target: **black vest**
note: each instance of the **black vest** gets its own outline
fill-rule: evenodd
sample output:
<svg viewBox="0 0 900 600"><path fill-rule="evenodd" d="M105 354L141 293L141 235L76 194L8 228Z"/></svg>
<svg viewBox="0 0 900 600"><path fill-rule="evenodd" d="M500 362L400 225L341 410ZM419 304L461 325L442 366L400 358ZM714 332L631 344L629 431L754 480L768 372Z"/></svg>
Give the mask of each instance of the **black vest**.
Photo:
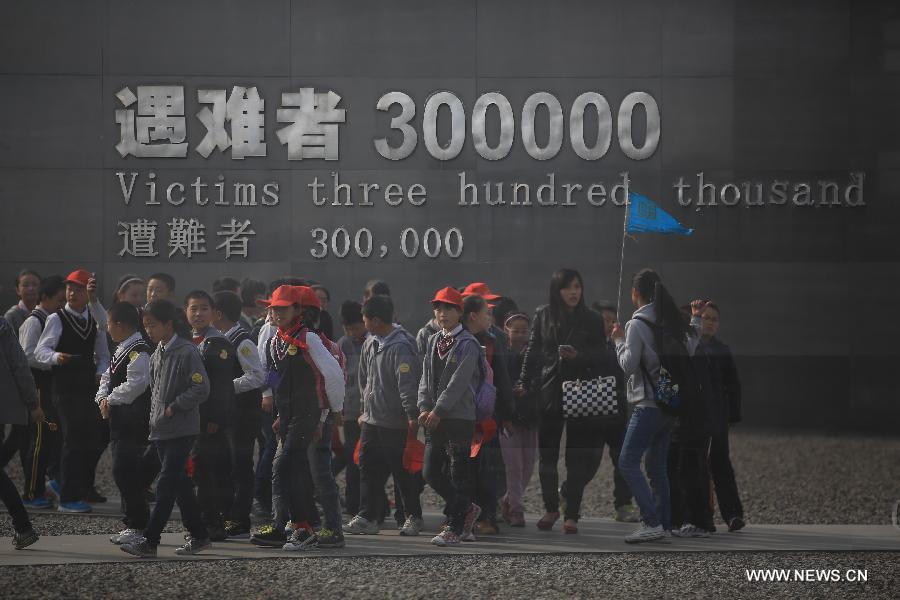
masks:
<svg viewBox="0 0 900 600"><path fill-rule="evenodd" d="M55 391L60 394L92 392L96 390L96 365L94 359L95 340L98 333L97 325L89 310L87 319L83 324L79 324L75 316L64 308L56 312L62 326L62 332L54 351L73 355L72 359L65 365L56 365L52 367L54 386Z"/></svg>
<svg viewBox="0 0 900 600"><path fill-rule="evenodd" d="M42 396L45 394L50 393L52 380L51 371L31 368L31 371L37 387ZM30 315L36 318L40 325L40 331L43 332L49 315L37 306ZM42 401L42 406L47 406L46 402L50 401L48 397Z"/></svg>
<svg viewBox="0 0 900 600"><path fill-rule="evenodd" d="M110 405L109 421L110 433L110 439L133 439L138 441L146 440L149 434L149 422L151 390L149 384L147 389L129 405ZM137 358L137 354L142 353L151 354L150 348L142 339L138 339L111 360L109 380L106 392L110 393L117 387L127 381L127 370L133 358Z"/></svg>
<svg viewBox="0 0 900 600"><path fill-rule="evenodd" d="M284 434L286 425L308 429L318 421L320 413L315 374L305 355L308 352L286 342L276 333L268 343L267 360L270 371L274 371L276 381L270 381L281 422L281 433ZM306 328L297 335L301 340L305 338Z"/></svg>
<svg viewBox="0 0 900 600"><path fill-rule="evenodd" d="M243 409L259 408L261 403L262 395L262 389L255 389L243 393L237 394L236 398L237 406ZM236 353L240 352L239 346L245 341L250 341L254 346L254 352L256 352L255 344L252 339L248 331L242 327L236 327L229 333L224 334L234 348ZM244 372L238 356L236 354L233 377L236 379L243 376Z"/></svg>
<svg viewBox="0 0 900 600"><path fill-rule="evenodd" d="M233 381L234 364L238 362L233 347L224 336L206 337L198 347L209 379L210 391L207 401L200 404L200 411L201 425L204 430L209 422L218 424L221 430L231 424L235 411L235 397Z"/></svg>

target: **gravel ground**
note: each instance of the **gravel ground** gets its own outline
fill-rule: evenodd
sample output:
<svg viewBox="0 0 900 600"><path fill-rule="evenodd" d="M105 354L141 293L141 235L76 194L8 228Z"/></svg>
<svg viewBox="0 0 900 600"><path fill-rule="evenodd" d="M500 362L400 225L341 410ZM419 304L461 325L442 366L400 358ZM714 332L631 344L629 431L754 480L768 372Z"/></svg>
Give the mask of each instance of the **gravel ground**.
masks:
<svg viewBox="0 0 900 600"><path fill-rule="evenodd" d="M429 598L433 597L522 598L701 598L724 597L757 598L900 597L896 553L727 553L719 554L687 553L683 554L636 554L410 557L281 559L240 561L74 565L0 568L0 585L8 597L48 599L82 597L127 598L275 598L291 596L305 598ZM838 569L842 577L848 569L866 569L867 583L833 582L748 582L745 569Z"/></svg>
<svg viewBox="0 0 900 600"><path fill-rule="evenodd" d="M893 504L900 498L900 438L833 437L735 430L732 434L731 452L748 522L772 524L890 524ZM114 518L34 514L33 520L41 535L105 533L121 528L119 520ZM606 456L596 477L585 490L582 515L592 517L613 517L611 460ZM543 511L536 471L526 492L526 508L532 521ZM108 451L101 461L97 475L97 486L106 493L117 493L111 475L111 463ZM442 507L442 501L427 486L422 504L433 509ZM21 488L21 467L16 459L6 467L11 477ZM0 519L0 536L10 536L11 527L6 519ZM172 530L181 530L177 523ZM561 461L561 474L565 471Z"/></svg>

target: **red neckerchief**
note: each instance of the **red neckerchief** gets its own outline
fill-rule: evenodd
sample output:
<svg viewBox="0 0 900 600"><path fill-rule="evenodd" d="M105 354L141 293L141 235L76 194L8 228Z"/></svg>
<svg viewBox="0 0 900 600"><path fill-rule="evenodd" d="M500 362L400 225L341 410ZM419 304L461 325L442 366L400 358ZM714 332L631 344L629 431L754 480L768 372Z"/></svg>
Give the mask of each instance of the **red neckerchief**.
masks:
<svg viewBox="0 0 900 600"><path fill-rule="evenodd" d="M277 330L278 337L287 344L296 346L303 350L308 350L308 346L305 340L305 335L297 338L298 334L305 334L305 328L302 323L297 323L286 331L279 327Z"/></svg>

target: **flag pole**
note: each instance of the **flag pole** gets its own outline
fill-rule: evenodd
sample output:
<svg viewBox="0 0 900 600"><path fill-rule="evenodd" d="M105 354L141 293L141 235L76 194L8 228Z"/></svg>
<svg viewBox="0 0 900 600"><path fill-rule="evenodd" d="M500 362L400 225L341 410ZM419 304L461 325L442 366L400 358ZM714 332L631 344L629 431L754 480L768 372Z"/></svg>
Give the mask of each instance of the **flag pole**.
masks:
<svg viewBox="0 0 900 600"><path fill-rule="evenodd" d="M623 227L621 248L620 255L620 267L618 283L617 304L617 309L616 316L617 320L621 319L620 315L621 301L621 294L623 274L625 242L627 235L627 225L629 213L630 199L626 197L625 214L623 221Z"/></svg>

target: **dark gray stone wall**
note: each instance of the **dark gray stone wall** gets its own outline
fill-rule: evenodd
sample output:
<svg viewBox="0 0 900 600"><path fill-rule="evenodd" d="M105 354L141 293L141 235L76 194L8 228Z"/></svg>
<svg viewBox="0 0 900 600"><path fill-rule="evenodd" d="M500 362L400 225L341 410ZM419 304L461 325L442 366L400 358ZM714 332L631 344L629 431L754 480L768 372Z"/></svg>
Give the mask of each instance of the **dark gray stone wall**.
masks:
<svg viewBox="0 0 900 600"><path fill-rule="evenodd" d="M108 285L123 273L165 270L178 277L180 291L206 286L220 274L266 279L291 273L324 281L336 300L359 297L365 280L379 276L393 285L401 321L417 328L427 318L430 293L442 286L483 280L529 309L545 301L548 277L559 266L574 266L585 275L589 300L615 298L623 213L616 206L590 207L582 198L577 207L458 207L458 172L465 171L470 182L545 182L548 172L560 183L615 183L623 169L630 172L631 188L653 199L696 232L690 239L644 235L626 245L625 278L642 266L655 266L681 301L697 295L716 299L723 307L723 336L737 354L746 392L745 420L756 425L896 432L900 411L889 373L898 358L899 321L891 316L897 304L900 167L900 11L893 1L729 1L723 0L542 2L517 0L361 3L336 1L156 2L6 2L0 50L0 291L4 307L12 303L11 279L25 265L49 274L84 267L96 271ZM629 91L646 90L658 101L662 115L661 142L653 157L640 162L626 158L614 140L607 156L591 163L578 158L569 146L568 109L582 91L599 91L615 110ZM504 92L516 113L516 138L509 156L495 163L478 158L469 134L459 157L445 163L429 157L421 137L422 111L430 93L453 90L466 107L468 125L474 100L487 90ZM700 170L713 182L834 180L844 185L851 171L865 171L865 207L679 207L670 185L680 174L693 181ZM154 83L184 85L188 154L183 159L124 159L117 154L116 91ZM197 118L197 89L256 85L265 99L268 157L237 160L216 150L207 160L194 151L206 131ZM302 87L339 93L348 118L340 128L340 161L290 160L275 135L280 94ZM156 172L158 183L204 181L278 182L281 202L275 207L146 206L148 172ZM424 183L429 193L425 207L313 207L307 186L314 176L328 184L333 170L347 183ZM518 129L522 102L534 91L549 91L562 102L567 130L561 153L547 162L526 155ZM376 154L371 139L386 135L391 114L375 111L377 98L391 90L405 91L416 100L419 143L412 157L393 163ZM392 250L387 258L313 259L311 227L369 229ZM461 229L466 247L460 259L402 258L398 246L403 227ZM166 220L196 217L209 227L206 257L166 259ZM157 220L159 260L121 258L117 223L143 217ZM251 219L255 230L248 259L225 260L215 248L215 227L232 216ZM139 171L132 204L124 205L115 172ZM537 119L538 140L547 136L545 119ZM450 129L443 114L438 129L444 137Z"/></svg>

